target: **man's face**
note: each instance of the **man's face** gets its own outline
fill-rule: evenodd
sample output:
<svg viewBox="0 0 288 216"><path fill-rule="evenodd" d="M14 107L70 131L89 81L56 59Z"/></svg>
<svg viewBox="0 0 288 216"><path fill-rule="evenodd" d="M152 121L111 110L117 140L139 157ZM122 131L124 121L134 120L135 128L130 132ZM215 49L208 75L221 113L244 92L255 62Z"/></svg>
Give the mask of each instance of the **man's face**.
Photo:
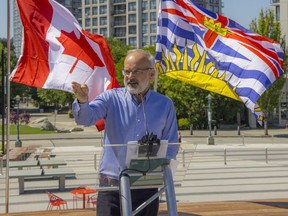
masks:
<svg viewBox="0 0 288 216"><path fill-rule="evenodd" d="M131 54L125 59L124 66L123 74L124 78L124 84L127 89L131 94L136 95L142 93L144 94L149 89L151 78L152 78L154 74L154 70L147 59L143 57L143 53L135 53Z"/></svg>

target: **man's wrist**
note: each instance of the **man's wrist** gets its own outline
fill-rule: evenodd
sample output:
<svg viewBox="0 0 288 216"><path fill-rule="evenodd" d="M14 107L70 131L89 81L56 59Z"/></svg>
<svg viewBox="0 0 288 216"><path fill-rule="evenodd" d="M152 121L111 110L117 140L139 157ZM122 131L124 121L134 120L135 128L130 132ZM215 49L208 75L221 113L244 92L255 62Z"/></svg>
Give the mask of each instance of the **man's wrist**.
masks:
<svg viewBox="0 0 288 216"><path fill-rule="evenodd" d="M80 101L78 98L77 101L79 104L83 104L87 103L87 100L83 101Z"/></svg>

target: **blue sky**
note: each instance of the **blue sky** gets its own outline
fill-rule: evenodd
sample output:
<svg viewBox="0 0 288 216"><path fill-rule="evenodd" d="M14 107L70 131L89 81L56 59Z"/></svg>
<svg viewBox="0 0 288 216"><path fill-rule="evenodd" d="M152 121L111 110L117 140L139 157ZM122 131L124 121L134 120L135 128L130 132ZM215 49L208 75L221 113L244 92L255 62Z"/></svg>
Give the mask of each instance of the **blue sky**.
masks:
<svg viewBox="0 0 288 216"><path fill-rule="evenodd" d="M249 29L249 25L252 20L259 17L259 14L262 8L265 12L265 10L270 8L270 0L221 0L224 4L223 13L223 15L237 22L243 26Z"/></svg>
<svg viewBox="0 0 288 216"><path fill-rule="evenodd" d="M223 13L223 15L237 22L243 26L247 28L248 28L250 23L254 18L258 18L260 10L262 9L267 10L270 6L270 0L222 0L224 4ZM0 0L0 12L1 16L0 23L0 38L6 38L7 36L7 0ZM14 0L10 0L10 4L11 10L12 12L12 1ZM11 34L13 37L13 30L11 27ZM12 17L12 13L11 11L11 15ZM12 24L12 19L11 22Z"/></svg>

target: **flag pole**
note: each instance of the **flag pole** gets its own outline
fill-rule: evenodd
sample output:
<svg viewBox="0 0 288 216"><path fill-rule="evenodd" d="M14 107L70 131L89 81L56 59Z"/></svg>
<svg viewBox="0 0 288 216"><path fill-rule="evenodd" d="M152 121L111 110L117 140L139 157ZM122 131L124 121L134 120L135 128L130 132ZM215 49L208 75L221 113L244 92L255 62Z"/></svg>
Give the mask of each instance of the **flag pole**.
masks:
<svg viewBox="0 0 288 216"><path fill-rule="evenodd" d="M5 193L6 197L6 201L5 205L6 213L9 213L9 155L10 145L9 147L10 141L10 124L9 120L10 114L10 82L9 78L10 74L10 0L7 0L7 68L6 83L7 99L6 118L6 165L6 191Z"/></svg>
<svg viewBox="0 0 288 216"><path fill-rule="evenodd" d="M154 82L154 91L157 92L158 78L159 74L158 73L157 67L155 71ZM162 1L159 2L158 14L159 18L158 16L158 23L161 18L160 16L161 16L162 5ZM157 29L157 33L158 35L162 35L160 34L159 33Z"/></svg>

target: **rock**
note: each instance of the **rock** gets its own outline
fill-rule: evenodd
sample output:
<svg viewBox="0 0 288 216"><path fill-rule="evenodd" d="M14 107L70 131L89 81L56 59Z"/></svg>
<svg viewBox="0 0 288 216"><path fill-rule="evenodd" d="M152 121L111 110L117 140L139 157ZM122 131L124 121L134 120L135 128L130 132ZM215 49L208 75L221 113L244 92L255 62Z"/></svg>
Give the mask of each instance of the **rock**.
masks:
<svg viewBox="0 0 288 216"><path fill-rule="evenodd" d="M42 123L47 120L49 119L46 117L41 117L43 118L39 118L34 120L29 123L32 124L37 124Z"/></svg>
<svg viewBox="0 0 288 216"><path fill-rule="evenodd" d="M71 133L69 129L61 128L62 129L57 129L57 133Z"/></svg>
<svg viewBox="0 0 288 216"><path fill-rule="evenodd" d="M46 120L42 123L41 128L41 129L46 130L52 131L53 129L53 131L58 129L50 122L51 121Z"/></svg>
<svg viewBox="0 0 288 216"><path fill-rule="evenodd" d="M84 129L80 127L75 127L71 129L71 132L77 132L84 131Z"/></svg>

